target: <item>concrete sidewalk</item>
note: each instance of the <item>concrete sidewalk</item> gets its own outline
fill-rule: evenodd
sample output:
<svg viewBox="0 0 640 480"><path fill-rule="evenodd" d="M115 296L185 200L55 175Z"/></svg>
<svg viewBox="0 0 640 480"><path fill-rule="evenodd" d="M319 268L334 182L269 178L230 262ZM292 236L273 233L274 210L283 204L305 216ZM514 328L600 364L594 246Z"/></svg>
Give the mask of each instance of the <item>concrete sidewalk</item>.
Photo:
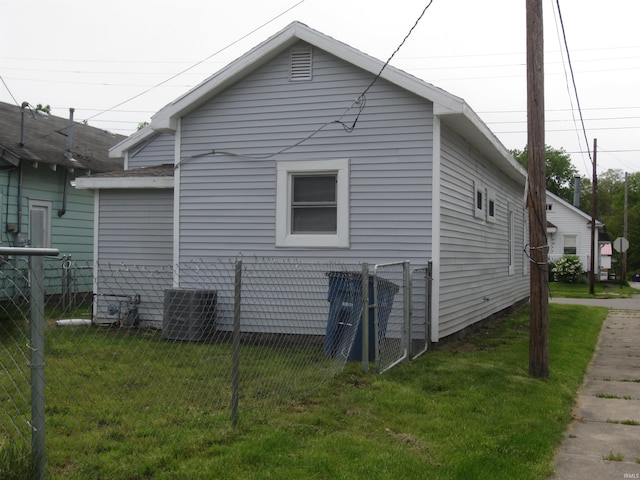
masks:
<svg viewBox="0 0 640 480"><path fill-rule="evenodd" d="M595 299L551 299L556 303L592 305L610 307L609 315L604 323L595 352L587 372L573 412L573 419L567 431L566 436L556 453L555 465L556 473L551 478L557 480L592 479L611 479L640 478L640 406L640 295L630 299L603 300Z"/></svg>

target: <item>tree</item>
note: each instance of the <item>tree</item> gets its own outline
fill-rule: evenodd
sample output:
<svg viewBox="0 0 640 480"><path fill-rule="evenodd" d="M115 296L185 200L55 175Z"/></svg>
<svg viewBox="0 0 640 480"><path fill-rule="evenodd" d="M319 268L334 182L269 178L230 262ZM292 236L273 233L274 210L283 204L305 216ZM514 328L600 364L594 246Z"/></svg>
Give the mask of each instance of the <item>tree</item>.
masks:
<svg viewBox="0 0 640 480"><path fill-rule="evenodd" d="M138 122L137 130L140 130L144 128L150 124L148 121Z"/></svg>
<svg viewBox="0 0 640 480"><path fill-rule="evenodd" d="M546 176L546 189L556 195L573 204L573 192L574 178L578 173L577 169L572 164L570 155L562 148L557 149L546 145L545 150ZM527 147L522 150L515 149L511 151L518 162L526 168L528 168L527 158L528 154Z"/></svg>
<svg viewBox="0 0 640 480"><path fill-rule="evenodd" d="M51 114L51 108L49 104L48 104L44 106L42 104L38 103L35 108L36 111L40 111L46 114Z"/></svg>
<svg viewBox="0 0 640 480"><path fill-rule="evenodd" d="M597 218L605 224L605 229L612 241L616 238L623 236L624 232L624 171L616 169L610 169L598 175ZM627 239L629 240L630 246L627 255L628 273L640 272L640 172L629 174L627 179L628 197ZM584 179L581 184L581 190L580 209L586 212L591 212L591 183L590 179ZM617 262L617 253L613 257Z"/></svg>

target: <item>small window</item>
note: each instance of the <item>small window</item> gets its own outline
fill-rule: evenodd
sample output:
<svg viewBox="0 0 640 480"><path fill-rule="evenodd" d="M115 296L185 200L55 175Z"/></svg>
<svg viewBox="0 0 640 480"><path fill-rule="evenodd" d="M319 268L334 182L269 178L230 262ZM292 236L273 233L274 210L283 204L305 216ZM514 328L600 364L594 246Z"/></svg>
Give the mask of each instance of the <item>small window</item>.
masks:
<svg viewBox="0 0 640 480"><path fill-rule="evenodd" d="M495 222L496 214L496 196L495 191L489 189L487 192L487 220L492 223Z"/></svg>
<svg viewBox="0 0 640 480"><path fill-rule="evenodd" d="M564 235L564 244L563 253L566 255L577 255L577 235Z"/></svg>
<svg viewBox="0 0 640 480"><path fill-rule="evenodd" d="M514 270L514 217L512 209L509 204L507 215L507 247L508 269L508 274L513 276Z"/></svg>
<svg viewBox="0 0 640 480"><path fill-rule="evenodd" d="M347 158L338 160L300 161L280 161L277 165L276 218L276 247L332 247L345 248L349 247L349 162Z"/></svg>
<svg viewBox="0 0 640 480"><path fill-rule="evenodd" d="M485 191L483 186L477 182L474 182L474 217L480 219L485 219Z"/></svg>
<svg viewBox="0 0 640 480"><path fill-rule="evenodd" d="M546 211L548 212L553 210L553 204L551 203L547 203L546 206Z"/></svg>

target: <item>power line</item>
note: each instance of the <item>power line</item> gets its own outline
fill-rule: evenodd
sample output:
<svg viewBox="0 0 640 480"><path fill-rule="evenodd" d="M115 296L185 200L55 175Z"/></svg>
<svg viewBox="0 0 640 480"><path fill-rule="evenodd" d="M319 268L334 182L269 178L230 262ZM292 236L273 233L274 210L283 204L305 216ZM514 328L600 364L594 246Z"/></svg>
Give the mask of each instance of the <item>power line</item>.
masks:
<svg viewBox="0 0 640 480"><path fill-rule="evenodd" d="M181 159L175 166L176 169L185 161L195 158L212 155L220 154L259 160L263 160L268 159L292 149L308 141L325 128L330 125L336 123L340 124L347 133L353 132L360 116L366 105L366 95L380 77L393 58L405 43L431 5L434 0L430 0L405 37L383 65L374 78L357 98L343 113L338 119L326 122L305 137L286 147L274 153L263 155L245 155L227 151L214 149ZM351 126L341 120L347 113L354 108L359 109Z"/></svg>
<svg viewBox="0 0 640 480"><path fill-rule="evenodd" d="M556 0L556 4L562 32L567 58L567 60L571 74L577 106L582 126L582 130L585 138L586 145L589 145L585 126L579 99L574 73L567 41L565 29L562 15L560 7L559 0ZM590 160L593 165L593 160L590 151L588 155Z"/></svg>
<svg viewBox="0 0 640 480"><path fill-rule="evenodd" d="M11 91L11 90L7 84L2 76L3 75L0 75L0 79L5 87L7 91L17 106L20 106L20 104L16 99Z"/></svg>
<svg viewBox="0 0 640 480"><path fill-rule="evenodd" d="M307 0L300 0L293 5L263 24L255 28L246 34L200 61L199 61L192 65L161 82L117 104L112 107L94 115L85 120L88 121L125 104L163 85L203 63L241 41L287 13L306 1Z"/></svg>

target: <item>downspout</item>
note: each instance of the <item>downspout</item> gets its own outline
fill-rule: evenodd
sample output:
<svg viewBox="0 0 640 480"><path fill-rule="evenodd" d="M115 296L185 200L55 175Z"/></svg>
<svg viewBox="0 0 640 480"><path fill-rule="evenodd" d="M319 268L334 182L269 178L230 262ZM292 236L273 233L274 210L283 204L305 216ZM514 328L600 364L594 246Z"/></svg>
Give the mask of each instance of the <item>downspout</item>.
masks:
<svg viewBox="0 0 640 480"><path fill-rule="evenodd" d="M72 150L73 140L73 122L74 108L70 108L69 125L67 139L67 150L65 153L65 157L70 160L73 158L71 150ZM58 217L61 217L65 215L67 206L68 186L69 182L69 169L65 168L63 184L63 193L62 208L58 212Z"/></svg>
<svg viewBox="0 0 640 480"><path fill-rule="evenodd" d="M22 204L23 182L23 166L22 159L18 158L18 173L17 200L17 228L14 234L14 246L22 242L20 238L22 230ZM21 120L20 139L19 146L24 147L24 121L25 109L29 106L29 102L23 102L21 106Z"/></svg>

